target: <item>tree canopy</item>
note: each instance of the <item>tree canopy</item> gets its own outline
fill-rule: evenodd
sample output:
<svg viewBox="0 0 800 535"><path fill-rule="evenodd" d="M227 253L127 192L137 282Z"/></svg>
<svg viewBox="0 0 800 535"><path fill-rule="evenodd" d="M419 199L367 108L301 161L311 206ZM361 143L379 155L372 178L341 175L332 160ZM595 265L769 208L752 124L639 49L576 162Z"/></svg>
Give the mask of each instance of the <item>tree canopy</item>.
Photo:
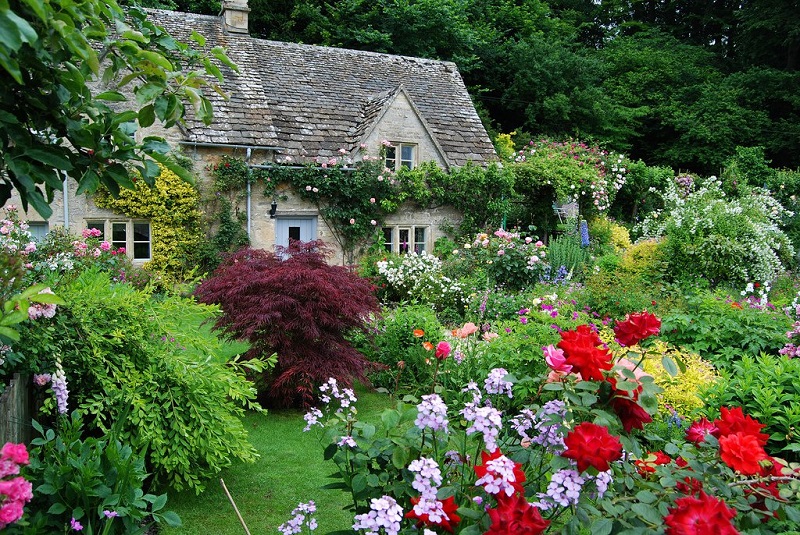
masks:
<svg viewBox="0 0 800 535"><path fill-rule="evenodd" d="M167 128L182 120L185 112L184 101L192 104L198 117L210 123L213 110L201 91L210 79L223 80L217 61L235 68L221 48L202 52L171 37L165 30L148 21L145 12L138 8L122 9L114 0L75 2L68 0L0 0L0 205L17 189L25 209L29 204L44 217L50 217L53 191L62 189L64 175L78 182L78 193L92 193L102 184L115 194L121 187L134 187L124 162L133 164L147 183L152 184L162 164L189 181L192 177L168 157L169 146L161 138L150 136L137 141L135 131L159 121ZM192 43L201 49L205 38L194 34Z"/></svg>

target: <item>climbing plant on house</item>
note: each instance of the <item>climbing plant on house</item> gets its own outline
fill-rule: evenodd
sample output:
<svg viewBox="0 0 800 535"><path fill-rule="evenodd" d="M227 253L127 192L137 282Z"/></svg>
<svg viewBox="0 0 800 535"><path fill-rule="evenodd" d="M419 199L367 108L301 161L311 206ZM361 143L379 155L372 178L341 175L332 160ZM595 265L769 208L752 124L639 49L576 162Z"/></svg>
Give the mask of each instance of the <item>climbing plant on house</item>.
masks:
<svg viewBox="0 0 800 535"><path fill-rule="evenodd" d="M154 186L149 186L142 180L133 177L137 189L122 189L117 197L112 196L106 189L100 189L94 197L95 204L100 207L109 209L132 218L140 218L149 220L151 225L151 260L142 266L147 270L158 275L162 285L167 286L186 280L196 265L193 261L201 242L199 196L197 189L163 166L160 174L156 179Z"/></svg>

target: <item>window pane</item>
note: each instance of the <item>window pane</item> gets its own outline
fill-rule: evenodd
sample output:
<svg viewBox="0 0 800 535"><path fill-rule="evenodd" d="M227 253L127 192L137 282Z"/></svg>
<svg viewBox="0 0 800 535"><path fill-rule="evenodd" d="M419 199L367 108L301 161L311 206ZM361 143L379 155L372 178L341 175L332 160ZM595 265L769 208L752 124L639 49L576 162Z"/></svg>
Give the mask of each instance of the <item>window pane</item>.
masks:
<svg viewBox="0 0 800 535"><path fill-rule="evenodd" d="M134 238L134 242L146 241L150 242L150 227L149 223L133 223Z"/></svg>
<svg viewBox="0 0 800 535"><path fill-rule="evenodd" d="M28 230L32 237L34 241L38 242L42 240L49 231L49 222L29 222Z"/></svg>
<svg viewBox="0 0 800 535"><path fill-rule="evenodd" d="M288 234L289 240L294 240L298 241L301 239L300 236L300 227L298 226L290 226L288 230Z"/></svg>
<svg viewBox="0 0 800 535"><path fill-rule="evenodd" d="M409 229L399 229L399 253L407 253L409 250L409 237L410 233Z"/></svg>
<svg viewBox="0 0 800 535"><path fill-rule="evenodd" d="M150 259L150 242L145 243L134 243L133 254L134 259Z"/></svg>
<svg viewBox="0 0 800 535"><path fill-rule="evenodd" d="M389 252L393 252L393 228L389 227L385 227L382 229L383 233L383 238L385 250Z"/></svg>
<svg viewBox="0 0 800 535"><path fill-rule="evenodd" d="M126 223L112 223L112 242L115 247L127 247L127 227Z"/></svg>
<svg viewBox="0 0 800 535"><path fill-rule="evenodd" d="M386 161L385 166L390 169L394 170L396 167L396 147L386 147L386 155L385 159Z"/></svg>
<svg viewBox="0 0 800 535"><path fill-rule="evenodd" d="M401 151L401 166L411 169L414 167L414 146L402 146Z"/></svg>
<svg viewBox="0 0 800 535"><path fill-rule="evenodd" d="M419 227L414 229L414 248L415 252L419 254L425 251L426 242L425 235L425 227L419 228Z"/></svg>

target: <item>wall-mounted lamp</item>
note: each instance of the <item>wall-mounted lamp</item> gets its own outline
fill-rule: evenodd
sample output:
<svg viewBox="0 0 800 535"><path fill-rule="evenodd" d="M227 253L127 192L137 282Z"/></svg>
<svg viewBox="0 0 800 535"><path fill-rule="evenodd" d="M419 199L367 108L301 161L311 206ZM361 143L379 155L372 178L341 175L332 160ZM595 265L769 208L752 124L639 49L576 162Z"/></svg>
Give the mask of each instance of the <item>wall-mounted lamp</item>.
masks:
<svg viewBox="0 0 800 535"><path fill-rule="evenodd" d="M278 204L276 200L272 200L271 207L269 213L270 218L273 219L276 217L276 213Z"/></svg>

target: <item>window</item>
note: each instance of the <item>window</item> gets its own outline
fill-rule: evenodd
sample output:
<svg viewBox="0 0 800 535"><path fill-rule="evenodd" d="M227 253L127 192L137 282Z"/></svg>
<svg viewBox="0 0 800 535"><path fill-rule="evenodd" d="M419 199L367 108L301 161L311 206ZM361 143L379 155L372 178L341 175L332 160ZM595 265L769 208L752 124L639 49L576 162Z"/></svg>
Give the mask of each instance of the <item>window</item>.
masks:
<svg viewBox="0 0 800 535"><path fill-rule="evenodd" d="M384 248L388 252L403 254L413 251L418 254L427 250L427 226L391 226L382 228Z"/></svg>
<svg viewBox="0 0 800 535"><path fill-rule="evenodd" d="M49 231L49 222L32 222L28 221L28 232L31 234L32 238L35 242L39 242L46 236Z"/></svg>
<svg viewBox="0 0 800 535"><path fill-rule="evenodd" d="M128 256L135 260L149 260L151 257L151 228L149 222L139 221L123 221L91 220L87 222L87 228L99 230L103 239L111 242L115 248L124 248Z"/></svg>
<svg viewBox="0 0 800 535"><path fill-rule="evenodd" d="M386 146L386 167L392 170L399 170L402 166L412 170L415 166L416 160L416 145L399 143L393 143L393 146Z"/></svg>

